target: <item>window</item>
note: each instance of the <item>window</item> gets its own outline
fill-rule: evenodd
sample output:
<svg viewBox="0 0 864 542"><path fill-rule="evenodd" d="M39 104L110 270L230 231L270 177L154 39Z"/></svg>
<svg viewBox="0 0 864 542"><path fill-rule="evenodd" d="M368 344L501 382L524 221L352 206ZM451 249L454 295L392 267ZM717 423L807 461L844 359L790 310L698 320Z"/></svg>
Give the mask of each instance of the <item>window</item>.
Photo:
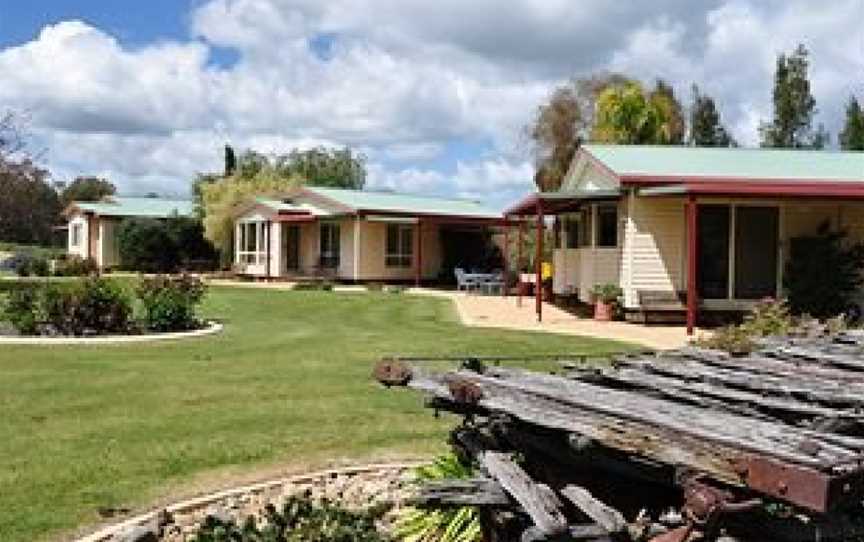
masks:
<svg viewBox="0 0 864 542"><path fill-rule="evenodd" d="M332 223L322 223L320 226L320 265L324 268L335 268L339 267L340 259L340 228L338 224Z"/></svg>
<svg viewBox="0 0 864 542"><path fill-rule="evenodd" d="M387 267L411 267L413 259L413 226L393 224L389 224L387 227L386 250L385 261Z"/></svg>
<svg viewBox="0 0 864 542"><path fill-rule="evenodd" d="M618 234L618 213L617 206L611 205L603 205L597 207L596 247L616 247Z"/></svg>
<svg viewBox="0 0 864 542"><path fill-rule="evenodd" d="M82 238L82 224L71 224L71 245L75 247L81 246Z"/></svg>
<svg viewBox="0 0 864 542"><path fill-rule="evenodd" d="M258 264L262 262L266 259L266 230L264 222L244 222L239 224L238 262L245 264Z"/></svg>
<svg viewBox="0 0 864 542"><path fill-rule="evenodd" d="M578 217L572 216L565 219L565 227L566 241L565 248L570 249L574 249L579 248L580 244L581 222Z"/></svg>

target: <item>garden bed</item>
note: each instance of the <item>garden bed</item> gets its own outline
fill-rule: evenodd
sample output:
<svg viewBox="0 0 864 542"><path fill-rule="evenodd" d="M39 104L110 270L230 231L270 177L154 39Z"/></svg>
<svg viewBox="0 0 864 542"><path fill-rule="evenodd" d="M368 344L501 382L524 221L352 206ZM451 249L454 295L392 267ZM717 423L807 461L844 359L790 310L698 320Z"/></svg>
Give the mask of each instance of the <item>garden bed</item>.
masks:
<svg viewBox="0 0 864 542"><path fill-rule="evenodd" d="M167 542L184 542L194 538L209 517L222 522L242 525L250 517L260 519L266 512L267 505L273 505L278 509L292 497L308 498L310 502L326 501L352 511L361 511L382 506L390 510L380 521L381 531L388 531L393 511L398 508L407 496L406 487L416 464L379 464L322 471L282 478L213 493L170 505L164 508L130 518L79 539L76 542L115 542L131 540L157 540Z"/></svg>
<svg viewBox="0 0 864 542"><path fill-rule="evenodd" d="M92 336L27 336L8 334L3 334L4 329L0 329L0 345L95 345L133 343L186 339L206 336L220 333L224 328L223 324L213 321L207 321L200 329L172 332L144 332L136 334L127 334Z"/></svg>

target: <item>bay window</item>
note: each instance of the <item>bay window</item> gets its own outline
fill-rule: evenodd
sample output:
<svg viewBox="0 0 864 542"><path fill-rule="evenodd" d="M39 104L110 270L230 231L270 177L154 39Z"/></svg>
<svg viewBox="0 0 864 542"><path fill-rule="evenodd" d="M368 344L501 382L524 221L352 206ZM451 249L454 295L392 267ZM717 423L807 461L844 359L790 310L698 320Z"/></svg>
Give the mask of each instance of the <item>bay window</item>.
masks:
<svg viewBox="0 0 864 542"><path fill-rule="evenodd" d="M253 265L263 263L266 258L266 251L267 235L265 223L261 222L240 222L239 226L238 263Z"/></svg>

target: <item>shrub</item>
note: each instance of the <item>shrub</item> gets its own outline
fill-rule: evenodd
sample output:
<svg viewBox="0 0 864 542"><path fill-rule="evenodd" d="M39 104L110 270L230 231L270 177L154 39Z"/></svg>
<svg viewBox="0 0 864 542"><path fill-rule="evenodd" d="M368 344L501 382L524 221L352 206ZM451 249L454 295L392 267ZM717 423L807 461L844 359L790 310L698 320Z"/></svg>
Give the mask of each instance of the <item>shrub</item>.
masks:
<svg viewBox="0 0 864 542"><path fill-rule="evenodd" d="M211 516L207 517L197 533L192 537L192 542L382 542L389 540L377 531L376 522L382 514L383 510L375 509L363 512L357 512L346 510L326 500L316 504L305 497L293 496L287 499L281 510L270 504L266 506L260 523L250 516L241 528L235 521L219 519Z"/></svg>
<svg viewBox="0 0 864 542"><path fill-rule="evenodd" d="M830 318L848 311L854 303L854 297L862 284L862 268L864 268L864 243L852 243L845 232L831 231L828 222L820 225L816 235L799 237L791 240L790 258L784 274L784 279L792 312L796 314L808 314L821 319Z"/></svg>
<svg viewBox="0 0 864 542"><path fill-rule="evenodd" d="M20 277L37 276L43 277L49 275L49 264L47 258L40 254L29 250L22 250L17 253L5 264Z"/></svg>
<svg viewBox="0 0 864 542"><path fill-rule="evenodd" d="M46 323L57 332L67 335L78 335L128 332L131 328L132 304L126 293L116 282L97 277L90 277L81 281L67 284L51 284L44 289L42 303Z"/></svg>
<svg viewBox="0 0 864 542"><path fill-rule="evenodd" d="M159 220L146 218L128 218L123 220L117 230L117 236L121 267L125 269L153 273L161 273L174 271L178 266L177 250L165 224Z"/></svg>
<svg viewBox="0 0 864 542"><path fill-rule="evenodd" d="M752 335L759 337L788 335L793 329L795 325L787 302L768 298L759 301L745 318L742 327Z"/></svg>
<svg viewBox="0 0 864 542"><path fill-rule="evenodd" d="M608 304L616 303L623 294L623 290L616 284L612 283L608 283L604 284L596 284L590 291L592 298L603 303Z"/></svg>
<svg viewBox="0 0 864 542"><path fill-rule="evenodd" d="M18 333L25 335L31 335L36 333L39 325L38 304L38 291L34 288L21 288L10 290L6 299L2 306L2 319L9 322Z"/></svg>
<svg viewBox="0 0 864 542"><path fill-rule="evenodd" d="M196 314L197 305L202 301L207 289L201 280L190 275L183 274L175 277L163 275L150 278L143 278L136 289L136 294L143 307L143 320L146 328L155 331L178 331L196 328L199 324Z"/></svg>
<svg viewBox="0 0 864 542"><path fill-rule="evenodd" d="M417 508L409 507L402 511L395 527L395 533L400 540L435 540L441 542L475 542L481 540L482 532L479 513L475 506L449 507L440 508L430 507ZM431 464L418 467L415 472L415 478L417 483L446 479L470 478L473 473L472 468L461 461L455 454L450 453L438 457Z"/></svg>
<svg viewBox="0 0 864 542"><path fill-rule="evenodd" d="M99 272L98 264L93 259L87 258L82 258L76 255L70 255L63 259L57 261L54 273L56 276L75 277L81 277L96 274Z"/></svg>

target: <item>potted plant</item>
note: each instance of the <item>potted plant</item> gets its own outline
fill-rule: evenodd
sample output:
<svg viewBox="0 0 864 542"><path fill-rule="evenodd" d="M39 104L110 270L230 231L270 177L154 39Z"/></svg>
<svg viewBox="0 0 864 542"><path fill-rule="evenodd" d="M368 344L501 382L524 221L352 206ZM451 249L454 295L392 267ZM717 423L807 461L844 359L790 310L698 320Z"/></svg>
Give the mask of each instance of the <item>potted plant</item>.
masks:
<svg viewBox="0 0 864 542"><path fill-rule="evenodd" d="M612 283L594 285L591 292L594 303L594 319L598 321L611 321L613 316L614 308L623 293L622 289L616 284Z"/></svg>

